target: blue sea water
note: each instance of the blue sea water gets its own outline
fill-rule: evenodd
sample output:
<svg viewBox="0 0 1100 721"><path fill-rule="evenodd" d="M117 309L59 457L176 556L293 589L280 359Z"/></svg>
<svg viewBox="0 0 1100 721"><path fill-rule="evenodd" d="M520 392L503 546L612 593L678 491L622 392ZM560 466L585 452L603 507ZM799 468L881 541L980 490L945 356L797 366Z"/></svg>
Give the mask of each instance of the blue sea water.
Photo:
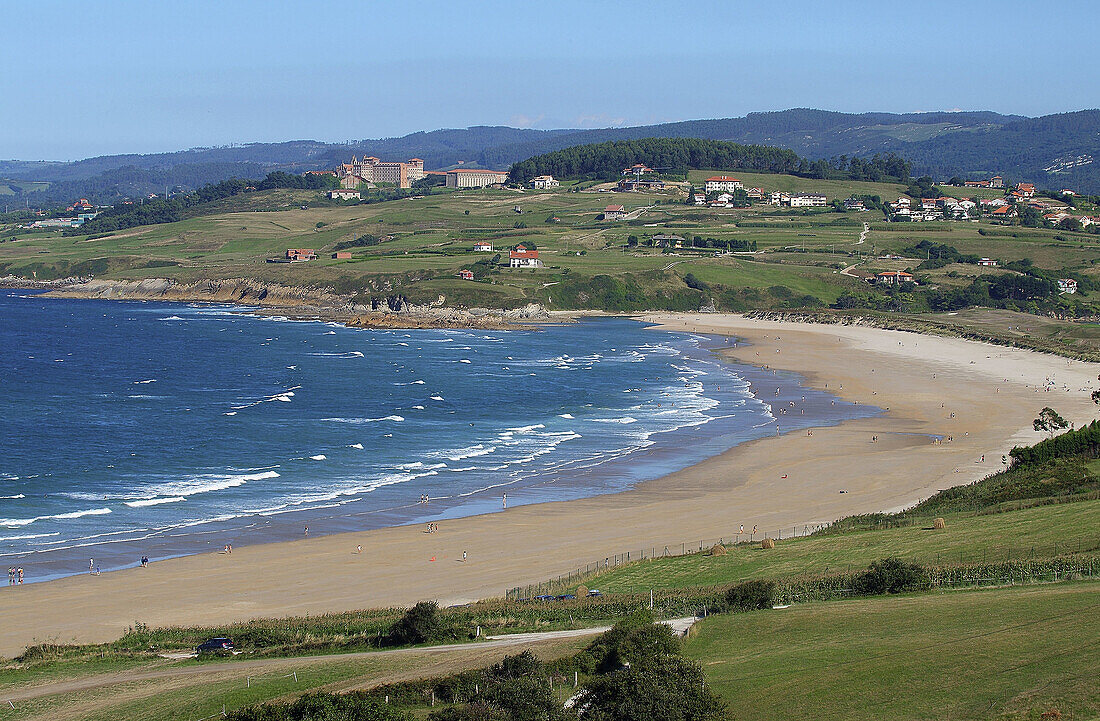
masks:
<svg viewBox="0 0 1100 721"><path fill-rule="evenodd" d="M26 291L0 290L0 367L4 370L0 420L0 564L24 566L29 582L85 571L90 557L104 570L133 565L143 553L157 559L237 545L313 535L453 517L502 509L504 492L509 506L619 491L713 456L743 441L777 432L770 404L783 404L783 432L877 412L799 386L797 377L722 362L712 351L727 340L654 330L632 320L603 319L523 331L349 329L336 324L261 316L233 306L48 299Z"/></svg>

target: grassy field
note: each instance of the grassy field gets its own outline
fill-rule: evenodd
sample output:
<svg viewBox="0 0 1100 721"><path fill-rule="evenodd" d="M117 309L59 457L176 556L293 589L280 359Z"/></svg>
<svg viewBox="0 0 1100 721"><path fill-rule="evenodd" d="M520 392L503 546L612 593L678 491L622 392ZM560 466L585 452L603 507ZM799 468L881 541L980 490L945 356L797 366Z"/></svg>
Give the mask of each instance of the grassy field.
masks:
<svg viewBox="0 0 1100 721"><path fill-rule="evenodd" d="M1041 713L1057 708L1066 718L1095 718L1100 711L1100 688L1096 675L1100 660L1100 584L1079 582L1055 586L968 591L807 604L786 609L710 617L697 626L686 645L686 655L702 665L714 690L724 697L737 718L772 719L808 718L825 719L878 718L901 719L1037 719Z"/></svg>
<svg viewBox="0 0 1100 721"><path fill-rule="evenodd" d="M951 245L963 253L1009 261L1030 259L1038 269L1100 279L1100 238L1094 235L1040 229L1004 228L985 223L886 224L879 212L839 213L824 209L783 209L761 204L747 209L716 209L682 205L679 188L662 193L571 192L565 188L557 192L502 190L440 191L430 196L370 204L333 204L314 191L276 190L240 195L186 211L193 216L179 222L128 229L99 237L26 232L18 227L0 228L0 272L43 280L74 276L119 279L166 277L183 282L217 278L246 278L261 283L328 288L359 300L400 293L415 303L435 302L441 295L449 306L517 307L535 301L552 309L695 310L713 300L721 310L800 308L832 304L844 293L886 295L862 280L884 270L913 270L925 259L907 249L923 240ZM737 172L737 177L767 189L823 192L833 198L859 193L896 197L905 187L894 184L833 181ZM979 275L1016 272L955 263L943 268L917 271L925 288L963 288ZM718 255L714 249L669 249L646 245L657 234L706 239L747 243L758 251ZM478 265L519 242L536 245L545 267L533 271ZM1068 346L1100 346L1086 325L1053 320L1043 323L1050 338L1066 338ZM330 258L334 246L369 234L385 239L379 245L352 247L350 260ZM281 265L265 261L283 255L287 248L317 249L318 261ZM637 216L631 221L602 222L598 219L608 203L622 203ZM494 243L495 253L474 254L471 247L478 239ZM1097 294L1079 293L1075 298L1100 310ZM709 287L691 289L684 281L689 272ZM943 325L965 326L975 314L967 313ZM458 279L461 269L477 270L477 282ZM692 171L693 181L721 171ZM872 226L863 243L858 243L865 222ZM993 321L985 331L1007 332ZM626 245L633 235L638 246Z"/></svg>
<svg viewBox="0 0 1100 721"><path fill-rule="evenodd" d="M650 589L668 589L726 585L749 579L814 575L866 567L872 561L892 556L933 565L979 562L1032 557L1049 557L1063 553L1096 551L1100 544L1100 501L1083 501L988 515L961 514L947 517L947 528L939 532L919 526L796 538L778 541L775 549L763 551L759 543L730 546L726 556L696 554L637 562L597 575L585 583L606 593L644 592Z"/></svg>
<svg viewBox="0 0 1100 721"><path fill-rule="evenodd" d="M59 721L70 719L156 721L167 719L199 719L221 713L223 706L231 710L250 704L295 697L308 691L340 691L429 676L450 674L495 663L517 648L480 648L475 643L466 648L444 652L414 651L384 655L360 654L335 657L277 659L261 668L232 661L201 664L195 661L145 661L139 665L102 667L90 662L79 668L30 677L10 671L0 673L0 699L47 682L54 684L48 694L16 701L14 710L6 702L0 710L0 721L37 719ZM546 661L577 652L590 638L572 638L531 643L530 649Z"/></svg>

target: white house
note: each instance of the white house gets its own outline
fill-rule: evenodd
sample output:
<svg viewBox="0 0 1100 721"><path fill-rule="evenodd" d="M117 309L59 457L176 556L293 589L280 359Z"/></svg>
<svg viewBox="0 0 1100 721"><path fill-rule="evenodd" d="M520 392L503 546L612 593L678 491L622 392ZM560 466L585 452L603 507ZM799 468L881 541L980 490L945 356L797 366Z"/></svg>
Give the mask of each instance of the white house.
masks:
<svg viewBox="0 0 1100 721"><path fill-rule="evenodd" d="M542 268L542 263L538 258L538 250L528 250L524 245L519 245L509 253L509 267L514 268Z"/></svg>
<svg viewBox="0 0 1100 721"><path fill-rule="evenodd" d="M739 189L745 188L741 181L734 177L722 175L723 176L714 176L706 179L704 188L707 194L714 192L727 192L731 193Z"/></svg>
<svg viewBox="0 0 1100 721"><path fill-rule="evenodd" d="M618 220L624 218L627 214L623 205L607 205L603 214L605 220Z"/></svg>
<svg viewBox="0 0 1100 721"><path fill-rule="evenodd" d="M979 266L988 267L998 267L998 261L985 257L979 258L978 264Z"/></svg>
<svg viewBox="0 0 1100 721"><path fill-rule="evenodd" d="M789 203L791 207L821 207L827 205L826 195L803 193L792 194L789 199Z"/></svg>
<svg viewBox="0 0 1100 721"><path fill-rule="evenodd" d="M1071 294L1075 294L1077 291L1077 281L1073 279L1058 279L1058 288L1060 293Z"/></svg>
<svg viewBox="0 0 1100 721"><path fill-rule="evenodd" d="M489 242L483 241L479 241L474 243L473 250L475 252L493 252L493 244Z"/></svg>
<svg viewBox="0 0 1100 721"><path fill-rule="evenodd" d="M356 199L360 199L361 195L358 190L345 189L336 189L328 191L328 197L331 199L343 200Z"/></svg>
<svg viewBox="0 0 1100 721"><path fill-rule="evenodd" d="M534 178L531 182L531 187L535 189L549 189L558 188L560 185L559 181L555 180L551 175L542 175Z"/></svg>
<svg viewBox="0 0 1100 721"><path fill-rule="evenodd" d="M903 271L888 271L875 274L876 282L880 284L891 285L897 285L906 282L914 282L914 275Z"/></svg>

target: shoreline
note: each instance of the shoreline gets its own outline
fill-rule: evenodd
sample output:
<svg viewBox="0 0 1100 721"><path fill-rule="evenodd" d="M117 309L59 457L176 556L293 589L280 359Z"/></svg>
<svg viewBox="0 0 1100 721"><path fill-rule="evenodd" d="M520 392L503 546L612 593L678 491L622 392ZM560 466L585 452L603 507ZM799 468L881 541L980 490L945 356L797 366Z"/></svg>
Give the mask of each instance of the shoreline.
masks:
<svg viewBox="0 0 1100 721"><path fill-rule="evenodd" d="M708 387L704 392L720 411L724 404L759 406L765 414L747 426L739 417L740 412L708 414L706 421L648 434L648 444L569 470L563 467L529 478L433 498L430 506L412 502L411 498L394 499L394 505L375 505L369 502L335 506L328 504L273 513L242 513L231 518L197 521L185 527L173 526L139 528L132 537L113 533L74 539L70 543L1 554L4 564L27 567L27 585L84 575L88 556L92 556L105 573L138 567L137 558L147 555L158 562L214 551L229 542L235 548L299 540L303 525L309 527L311 537L437 522L502 511L499 493L507 489L510 507L580 499L619 493L694 465L739 445L771 434L776 422L768 410L778 402L799 401L800 412L784 424L784 431L831 426L849 419L879 413L880 409L835 402L834 395L814 391L795 374L782 375L785 397L763 399L765 386L770 397L774 384L772 373L721 356L726 338L676 332L682 361L690 363L694 370L684 369ZM580 318L599 325L601 321L625 322L621 317ZM652 326L636 319L629 320L643 336ZM252 317L251 309L240 307L241 314ZM722 390L728 380L732 386Z"/></svg>
<svg viewBox="0 0 1100 721"><path fill-rule="evenodd" d="M153 625L198 624L412 603L428 597L453 604L502 594L506 588L539 581L621 551L702 539L732 538L741 523L765 530L832 521L845 515L906 507L940 489L976 480L1000 469L999 456L1012 446L1038 440L1029 423L1042 406L1050 404L1075 423L1095 415L1089 396L1100 366L1033 352L954 339L854 326L824 326L709 314L648 313L639 318L664 329L739 336L751 343L723 353L741 362L799 373L809 385L859 404L880 406L886 413L818 429L749 441L687 468L619 493L516 507L499 512L441 522L438 535L403 526L246 547L231 556L205 553L94 577L78 576L24 586L0 596L0 607L24 629L3 639L0 654L11 657L31 642L106 641L137 621ZM1043 391L1043 381L1054 376L1058 390ZM953 437L951 443L930 444L933 436ZM363 556L352 553L356 544L364 545Z"/></svg>

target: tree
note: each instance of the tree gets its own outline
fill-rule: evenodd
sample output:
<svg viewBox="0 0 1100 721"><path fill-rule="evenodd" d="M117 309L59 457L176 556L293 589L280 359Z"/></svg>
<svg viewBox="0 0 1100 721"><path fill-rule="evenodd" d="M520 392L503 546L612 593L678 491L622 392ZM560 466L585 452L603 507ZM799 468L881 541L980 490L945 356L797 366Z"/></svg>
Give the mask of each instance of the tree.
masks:
<svg viewBox="0 0 1100 721"><path fill-rule="evenodd" d="M585 721L650 721L655 718L664 721L710 721L724 718L724 704L706 685L702 670L695 663L675 655L663 655L596 678L587 683L577 706L581 709L580 718Z"/></svg>
<svg viewBox="0 0 1100 721"><path fill-rule="evenodd" d="M406 612L391 629L389 633L390 643L394 645L412 645L419 644L436 639L442 627L438 605L433 601L423 601L418 603Z"/></svg>
<svg viewBox="0 0 1100 721"><path fill-rule="evenodd" d="M1100 390L1092 391L1091 397L1095 404L1100 405Z"/></svg>
<svg viewBox="0 0 1100 721"><path fill-rule="evenodd" d="M1069 423L1053 409L1049 407L1044 407L1037 418L1033 421L1033 426L1034 430L1047 433L1048 437L1052 438L1055 432L1069 427Z"/></svg>

